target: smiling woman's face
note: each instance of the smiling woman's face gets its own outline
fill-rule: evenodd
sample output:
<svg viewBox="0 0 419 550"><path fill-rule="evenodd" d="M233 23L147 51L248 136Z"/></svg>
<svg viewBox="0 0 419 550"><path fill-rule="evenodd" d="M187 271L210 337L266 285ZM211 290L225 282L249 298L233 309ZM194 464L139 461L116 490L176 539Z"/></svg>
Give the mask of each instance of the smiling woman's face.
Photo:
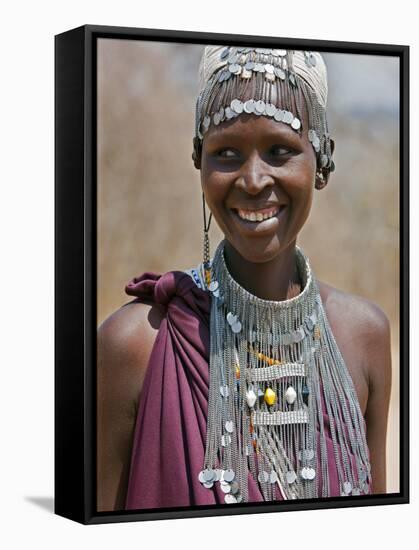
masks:
<svg viewBox="0 0 419 550"><path fill-rule="evenodd" d="M305 130L301 135L284 123L277 122L264 116L242 114L236 118L208 129L203 140L201 163L201 182L207 203L226 239L245 260L257 263L271 260L295 241L309 214L312 203L316 169L315 153ZM305 119L302 124L307 127Z"/></svg>

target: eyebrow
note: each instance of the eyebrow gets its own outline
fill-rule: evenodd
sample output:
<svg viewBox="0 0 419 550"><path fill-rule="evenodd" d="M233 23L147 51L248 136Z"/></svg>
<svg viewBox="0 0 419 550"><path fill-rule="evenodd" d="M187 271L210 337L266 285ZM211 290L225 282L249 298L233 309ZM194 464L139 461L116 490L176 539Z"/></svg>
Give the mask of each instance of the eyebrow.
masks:
<svg viewBox="0 0 419 550"><path fill-rule="evenodd" d="M263 138L270 141L280 140L279 141L285 140L296 142L301 142L302 136L294 130L285 125L280 127L274 128L268 128L263 131ZM207 135L204 139L209 146L212 146L214 141L216 143L221 140L232 140L243 139L242 131L235 129L232 127L228 127L218 128ZM279 126L282 123L276 122Z"/></svg>

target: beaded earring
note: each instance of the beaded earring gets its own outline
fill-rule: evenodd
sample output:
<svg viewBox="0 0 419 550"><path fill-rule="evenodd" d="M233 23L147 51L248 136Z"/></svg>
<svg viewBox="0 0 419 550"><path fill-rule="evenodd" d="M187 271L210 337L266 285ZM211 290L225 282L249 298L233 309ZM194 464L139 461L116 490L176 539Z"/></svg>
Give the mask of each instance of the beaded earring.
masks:
<svg viewBox="0 0 419 550"><path fill-rule="evenodd" d="M207 223L206 213L205 198L204 194L202 191L203 214L204 228L203 251L203 259L204 269L206 284L210 286L211 280L211 273L210 266L211 268L210 257L210 246L208 233L210 226L212 218L212 212L210 212L209 218Z"/></svg>

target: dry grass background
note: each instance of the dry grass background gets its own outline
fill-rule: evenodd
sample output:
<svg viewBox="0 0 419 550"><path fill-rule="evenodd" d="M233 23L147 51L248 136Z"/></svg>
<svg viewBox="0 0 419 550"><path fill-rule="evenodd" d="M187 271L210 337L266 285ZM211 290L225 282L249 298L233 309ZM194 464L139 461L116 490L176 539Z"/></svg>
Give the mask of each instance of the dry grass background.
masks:
<svg viewBox="0 0 419 550"><path fill-rule="evenodd" d="M198 66L203 46L101 39L98 48L98 246L98 324L116 309L131 298L124 294L124 288L129 279L146 271L182 270L199 264L202 252L202 214L199 172L194 168L191 159ZM329 284L373 300L386 312L392 323L393 381L387 446L388 460L388 492L398 491L399 411L399 217L398 68L393 58L339 54L324 54L329 74L329 126L336 143L335 160L337 169L326 188L316 192L312 212L299 238L299 243L308 255L316 276ZM223 235L213 223L210 236L213 250Z"/></svg>

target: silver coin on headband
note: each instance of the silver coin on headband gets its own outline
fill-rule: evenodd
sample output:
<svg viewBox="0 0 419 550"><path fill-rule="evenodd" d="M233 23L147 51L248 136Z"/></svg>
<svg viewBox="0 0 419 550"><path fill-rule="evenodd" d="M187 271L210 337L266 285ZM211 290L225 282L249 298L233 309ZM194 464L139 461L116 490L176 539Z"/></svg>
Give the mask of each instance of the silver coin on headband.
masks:
<svg viewBox="0 0 419 550"><path fill-rule="evenodd" d="M256 102L255 107L255 112L262 114L265 110L265 102L261 100L260 100Z"/></svg>
<svg viewBox="0 0 419 550"><path fill-rule="evenodd" d="M278 108L274 115L274 119L278 122L282 122L284 117L284 111Z"/></svg>
<svg viewBox="0 0 419 550"><path fill-rule="evenodd" d="M237 75L240 74L241 70L241 65L237 64L234 63L234 64L229 65L229 69L230 73Z"/></svg>
<svg viewBox="0 0 419 550"><path fill-rule="evenodd" d="M232 110L231 107L227 106L225 109L225 117L229 120L233 118L234 118L235 114Z"/></svg>
<svg viewBox="0 0 419 550"><path fill-rule="evenodd" d="M274 72L275 75L282 80L285 80L286 75L284 71L279 67L275 67Z"/></svg>
<svg viewBox="0 0 419 550"><path fill-rule="evenodd" d="M230 52L230 48L228 47L226 47L222 52L220 56L220 59L224 59L227 58Z"/></svg>
<svg viewBox="0 0 419 550"><path fill-rule="evenodd" d="M249 114L254 113L255 107L255 101L252 99L248 100L244 103L244 111Z"/></svg>
<svg viewBox="0 0 419 550"><path fill-rule="evenodd" d="M285 123L290 124L294 118L292 113L288 111L285 111L284 113L283 120Z"/></svg>
<svg viewBox="0 0 419 550"><path fill-rule="evenodd" d="M229 57L228 62L228 63L233 64L237 64L240 56L235 53L234 53Z"/></svg>
<svg viewBox="0 0 419 550"><path fill-rule="evenodd" d="M266 114L269 116L274 116L275 112L276 114L277 109L275 105L271 103L267 103L269 104L266 104Z"/></svg>
<svg viewBox="0 0 419 550"><path fill-rule="evenodd" d="M230 105L232 110L238 114L242 113L244 108L243 104L240 100L236 99L233 99Z"/></svg>

